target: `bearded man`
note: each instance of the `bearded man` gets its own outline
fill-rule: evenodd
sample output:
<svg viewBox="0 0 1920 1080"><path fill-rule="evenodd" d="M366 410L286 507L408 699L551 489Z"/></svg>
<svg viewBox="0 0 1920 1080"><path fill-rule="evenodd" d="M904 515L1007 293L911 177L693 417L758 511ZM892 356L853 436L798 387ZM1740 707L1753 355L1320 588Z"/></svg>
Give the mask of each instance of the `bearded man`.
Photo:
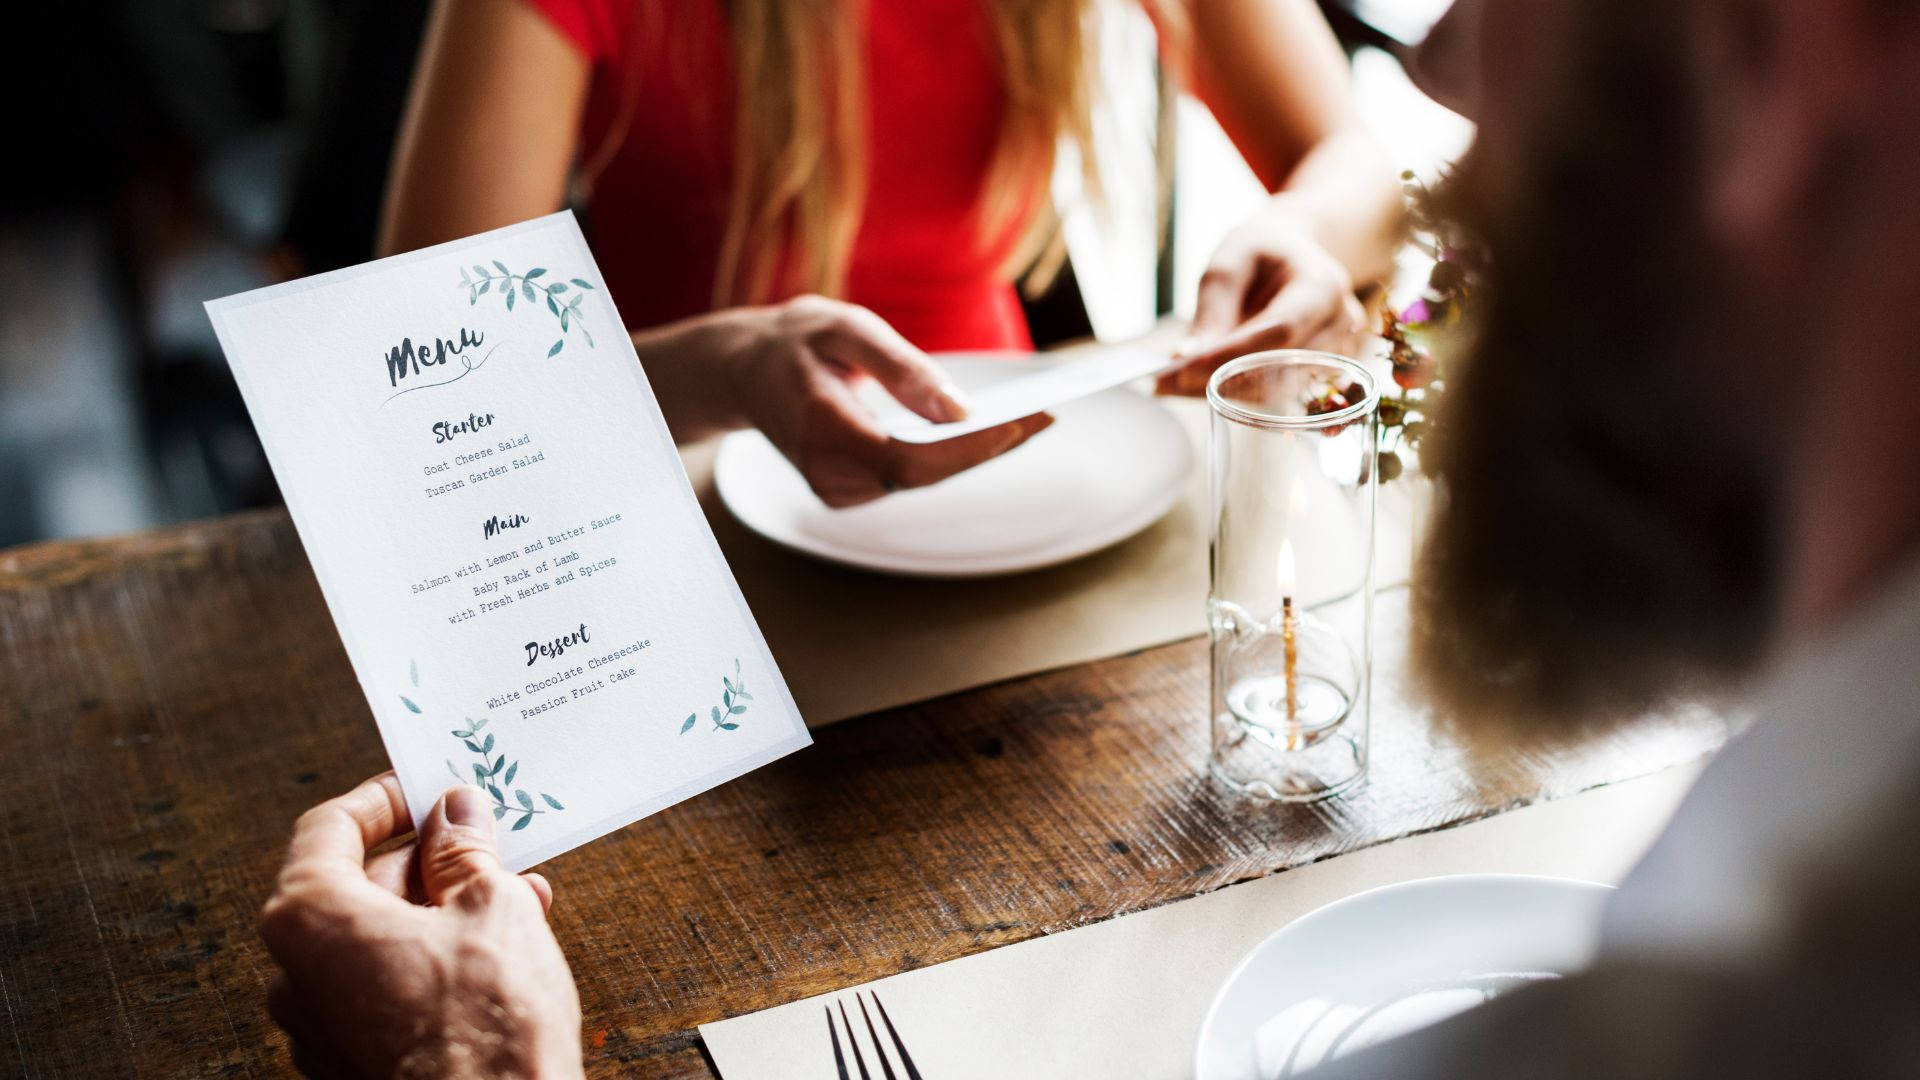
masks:
<svg viewBox="0 0 1920 1080"><path fill-rule="evenodd" d="M1436 461L1448 484L1417 589L1417 665L1441 706L1472 737L1558 741L1687 697L1744 698L1753 723L1709 766L1668 829L1610 903L1595 971L1531 989L1314 1073L1317 1078L1920 1076L1920 854L1908 831L1920 789L1920 445L1906 419L1920 411L1920 345L1907 324L1920 264L1920 5L1891 0L1698 0L1694 2L1466 0L1437 28L1418 64L1423 84L1479 122L1476 142L1443 200L1487 252L1484 320L1450 390Z"/></svg>

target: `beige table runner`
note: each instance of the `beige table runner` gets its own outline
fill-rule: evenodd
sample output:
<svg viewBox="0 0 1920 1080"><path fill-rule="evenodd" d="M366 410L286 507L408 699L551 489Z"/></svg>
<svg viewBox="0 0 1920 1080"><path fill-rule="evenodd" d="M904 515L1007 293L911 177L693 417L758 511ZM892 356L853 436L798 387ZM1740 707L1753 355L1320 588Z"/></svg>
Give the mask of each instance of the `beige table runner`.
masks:
<svg viewBox="0 0 1920 1080"><path fill-rule="evenodd" d="M1194 440L1196 465L1180 503L1158 523L1112 548L1058 567L998 578L941 580L889 576L833 565L777 546L746 529L719 501L711 481L716 440L683 448L683 458L708 520L808 724L814 726L1032 673L1115 656L1206 632L1205 600L1208 587L1207 484L1207 407L1202 400L1164 399ZM1384 587L1406 578L1409 483L1382 485L1376 579Z"/></svg>
<svg viewBox="0 0 1920 1080"><path fill-rule="evenodd" d="M1376 886L1444 874L1510 871L1616 883L1652 842L1699 769L1686 765L1459 827L1410 837L1169 905L890 977L862 986L703 1026L700 1032L723 1080L832 1080L836 1077L821 1007L827 999L851 1001L854 989L876 989L928 1080L971 1076L1011 1080L1099 1077L1168 1080L1189 1077L1195 1041L1212 997L1245 953L1282 925L1326 903Z"/></svg>

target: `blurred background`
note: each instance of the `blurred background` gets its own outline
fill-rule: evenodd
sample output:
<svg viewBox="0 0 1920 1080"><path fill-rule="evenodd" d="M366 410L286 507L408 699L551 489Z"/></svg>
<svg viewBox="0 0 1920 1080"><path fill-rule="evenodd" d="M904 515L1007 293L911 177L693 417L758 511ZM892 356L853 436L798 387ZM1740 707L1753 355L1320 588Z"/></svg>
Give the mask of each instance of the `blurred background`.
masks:
<svg viewBox="0 0 1920 1080"><path fill-rule="evenodd" d="M58 5L15 5L0 50L13 155L0 169L0 547L46 538L109 534L278 502L276 487L201 306L204 300L371 259L381 191L428 5L427 0L81 0ZM1103 174L1142 176L1131 204L1123 186L1107 216L1065 215L1071 267L1030 303L1036 340L1128 336L1190 305L1194 282L1218 237L1262 196L1259 186L1202 107L1182 96L1160 106L1150 27L1130 8L1102 45L1111 106L1123 119L1102 151L1120 160ZM1361 108L1400 163L1426 174L1457 153L1471 134L1466 124L1413 91L1395 58L1438 17L1447 0L1321 0L1352 58ZM1161 230L1152 207L1169 199L1171 226ZM1056 188L1060 205L1073 206L1073 190Z"/></svg>

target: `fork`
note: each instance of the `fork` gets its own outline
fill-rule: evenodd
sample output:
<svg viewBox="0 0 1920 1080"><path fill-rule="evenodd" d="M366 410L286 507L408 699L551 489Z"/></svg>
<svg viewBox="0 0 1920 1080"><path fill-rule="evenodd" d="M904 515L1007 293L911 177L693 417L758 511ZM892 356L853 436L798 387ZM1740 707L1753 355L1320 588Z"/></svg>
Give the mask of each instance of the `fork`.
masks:
<svg viewBox="0 0 1920 1080"><path fill-rule="evenodd" d="M907 1080L923 1080L920 1073L877 994L867 993L887 1030ZM866 1004L857 991L854 998L863 1018L872 1048L884 1080L899 1080L884 1048ZM861 1080L872 1080L843 1000L838 1001L842 1028L846 1031L846 1050L850 1052ZM851 1080L842 1048L839 1030L835 1025L833 1007L825 1006L832 1049L839 1080Z"/></svg>

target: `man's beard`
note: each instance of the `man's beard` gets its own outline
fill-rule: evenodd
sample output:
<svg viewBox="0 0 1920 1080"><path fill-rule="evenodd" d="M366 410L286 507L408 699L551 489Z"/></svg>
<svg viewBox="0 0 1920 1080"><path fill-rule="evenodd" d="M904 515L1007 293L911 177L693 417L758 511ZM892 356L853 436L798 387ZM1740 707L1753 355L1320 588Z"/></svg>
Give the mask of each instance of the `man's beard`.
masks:
<svg viewBox="0 0 1920 1080"><path fill-rule="evenodd" d="M1612 13L1583 36L1589 61L1573 71L1500 163L1470 153L1437 202L1485 251L1469 353L1449 365L1446 400L1423 452L1444 481L1415 581L1414 663L1447 720L1468 734L1563 738L1727 683L1749 667L1763 647L1773 601L1771 509L1762 471L1743 448L1757 442L1712 376L1738 365L1705 363L1696 350L1739 348L1728 340L1705 340L1719 304L1695 198L1699 146L1672 26L1610 6ZM1515 179L1498 192L1488 185L1499 171Z"/></svg>

